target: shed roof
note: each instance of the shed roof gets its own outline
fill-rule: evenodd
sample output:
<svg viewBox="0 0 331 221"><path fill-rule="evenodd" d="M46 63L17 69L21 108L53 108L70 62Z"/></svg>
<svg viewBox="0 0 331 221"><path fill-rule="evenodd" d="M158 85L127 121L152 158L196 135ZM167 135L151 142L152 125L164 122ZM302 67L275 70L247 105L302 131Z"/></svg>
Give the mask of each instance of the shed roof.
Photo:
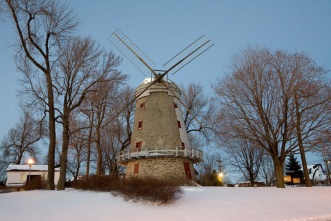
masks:
<svg viewBox="0 0 331 221"><path fill-rule="evenodd" d="M28 165L9 165L6 171L28 171L30 170L30 166ZM31 171L48 171L48 165L31 165ZM55 171L59 171L61 169L59 168L55 168Z"/></svg>

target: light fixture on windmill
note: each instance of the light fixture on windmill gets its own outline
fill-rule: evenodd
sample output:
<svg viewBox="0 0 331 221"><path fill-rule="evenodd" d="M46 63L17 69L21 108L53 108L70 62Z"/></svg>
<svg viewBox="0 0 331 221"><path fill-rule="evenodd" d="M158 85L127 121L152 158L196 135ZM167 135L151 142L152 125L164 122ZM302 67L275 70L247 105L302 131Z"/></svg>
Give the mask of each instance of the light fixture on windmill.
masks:
<svg viewBox="0 0 331 221"><path fill-rule="evenodd" d="M180 104L190 112L180 98L181 92L178 86L172 81L168 79L168 74L177 72L214 45L203 35L172 58L161 67L165 67L174 64L165 70L154 70L155 63L120 30L117 30L110 36L109 41L144 75L151 73L151 77L146 79L139 85L135 91L135 99L128 104L129 105L136 101L136 109L134 119L134 127L132 131L131 143L129 148L120 152L117 156L117 162L122 165L126 166L126 178L129 179L133 177L150 177L175 182L179 185L193 185L196 175L193 164L200 163L203 159L203 154L201 150L195 149L190 147L181 109ZM193 118L200 124L199 119ZM167 79L163 78L167 75Z"/></svg>

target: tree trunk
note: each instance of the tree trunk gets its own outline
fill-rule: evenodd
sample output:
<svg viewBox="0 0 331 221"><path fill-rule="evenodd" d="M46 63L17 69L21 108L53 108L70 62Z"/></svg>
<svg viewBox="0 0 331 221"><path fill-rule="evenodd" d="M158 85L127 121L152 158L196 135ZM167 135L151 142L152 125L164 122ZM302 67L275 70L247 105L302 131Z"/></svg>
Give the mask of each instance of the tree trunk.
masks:
<svg viewBox="0 0 331 221"><path fill-rule="evenodd" d="M67 160L69 141L69 118L68 113L64 113L63 118L63 131L62 136L63 134L62 140L63 138L62 147L61 158L60 162L61 164L59 182L58 180L57 190L64 190L65 188L66 173L67 167ZM63 111L66 112L66 111L67 110Z"/></svg>
<svg viewBox="0 0 331 221"><path fill-rule="evenodd" d="M283 166L284 168L284 160L278 159L280 158L276 156L272 159L274 159L274 166L276 181L276 187L279 188L285 188L284 183Z"/></svg>
<svg viewBox="0 0 331 221"><path fill-rule="evenodd" d="M101 138L100 131L100 125L98 122L98 125L96 129L96 140L97 156L97 165L96 176L99 177L102 175L102 156L101 145L100 141L101 143L100 136Z"/></svg>
<svg viewBox="0 0 331 221"><path fill-rule="evenodd" d="M254 180L254 176L253 172L250 172L250 177L251 187L254 187L254 182L255 184Z"/></svg>
<svg viewBox="0 0 331 221"><path fill-rule="evenodd" d="M94 115L92 112L92 118L90 122L90 126L89 130L90 129L88 138L87 149L87 153L86 168L85 179L88 179L89 177L90 164L91 146L91 142L93 129L94 119Z"/></svg>
<svg viewBox="0 0 331 221"><path fill-rule="evenodd" d="M118 169L117 162L116 159L113 165L112 164L112 169L110 174L112 177L116 177L117 179L118 175Z"/></svg>
<svg viewBox="0 0 331 221"><path fill-rule="evenodd" d="M48 111L49 117L49 139L48 160L48 174L47 185L47 189L51 190L55 190L54 179L55 156L56 142L56 135L55 116L54 99L53 95L52 80L49 71L49 73L45 74L46 76L47 83L48 97L48 103L49 113Z"/></svg>
<svg viewBox="0 0 331 221"><path fill-rule="evenodd" d="M302 164L305 180L306 187L312 187L312 184L310 179L309 176L307 165L305 154L304 148L302 144L302 139L301 142L301 146L300 144L300 140L298 137L299 141L299 146L301 158Z"/></svg>
<svg viewBox="0 0 331 221"><path fill-rule="evenodd" d="M331 184L330 175L329 163L328 160L325 159L325 163L327 170L327 177L326 181L329 186Z"/></svg>
<svg viewBox="0 0 331 221"><path fill-rule="evenodd" d="M304 148L303 144L301 126L301 115L299 111L299 104L296 92L294 92L295 96L296 114L296 120L297 118L296 126L298 143L302 164L302 166L304 174L306 187L312 187L312 184L310 180L308 171Z"/></svg>
<svg viewBox="0 0 331 221"><path fill-rule="evenodd" d="M15 161L15 165L16 163L17 165L21 164L22 159L23 157L23 153L25 152L21 151L20 150L17 160ZM22 147L21 148L22 150Z"/></svg>

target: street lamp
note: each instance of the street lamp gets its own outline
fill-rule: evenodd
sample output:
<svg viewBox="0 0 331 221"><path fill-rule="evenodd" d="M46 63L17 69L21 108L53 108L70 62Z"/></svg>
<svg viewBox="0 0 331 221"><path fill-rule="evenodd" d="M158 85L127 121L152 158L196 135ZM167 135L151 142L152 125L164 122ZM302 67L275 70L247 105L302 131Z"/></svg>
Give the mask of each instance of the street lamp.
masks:
<svg viewBox="0 0 331 221"><path fill-rule="evenodd" d="M30 186L31 176L31 168L32 164L36 163L35 162L31 157L27 162L29 165L29 180L28 181Z"/></svg>

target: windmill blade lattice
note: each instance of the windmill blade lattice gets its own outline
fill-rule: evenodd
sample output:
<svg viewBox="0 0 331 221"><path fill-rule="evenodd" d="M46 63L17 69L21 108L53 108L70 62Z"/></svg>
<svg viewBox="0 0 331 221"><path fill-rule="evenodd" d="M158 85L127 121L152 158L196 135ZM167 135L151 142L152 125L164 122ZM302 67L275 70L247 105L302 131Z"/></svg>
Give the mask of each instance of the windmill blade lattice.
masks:
<svg viewBox="0 0 331 221"><path fill-rule="evenodd" d="M178 53L163 65L162 67L166 67L172 64L176 63L178 63L172 66L175 66L190 57L194 57L188 61L177 68L172 74L174 74L180 70L184 67L202 54L214 45L211 41L212 40L208 39L203 35L197 39L181 51Z"/></svg>
<svg viewBox="0 0 331 221"><path fill-rule="evenodd" d="M157 65L151 60L153 59L150 58L136 45L122 32L120 30L116 30L108 39L132 64L145 76L149 75L151 71L150 67L151 68L153 68Z"/></svg>

